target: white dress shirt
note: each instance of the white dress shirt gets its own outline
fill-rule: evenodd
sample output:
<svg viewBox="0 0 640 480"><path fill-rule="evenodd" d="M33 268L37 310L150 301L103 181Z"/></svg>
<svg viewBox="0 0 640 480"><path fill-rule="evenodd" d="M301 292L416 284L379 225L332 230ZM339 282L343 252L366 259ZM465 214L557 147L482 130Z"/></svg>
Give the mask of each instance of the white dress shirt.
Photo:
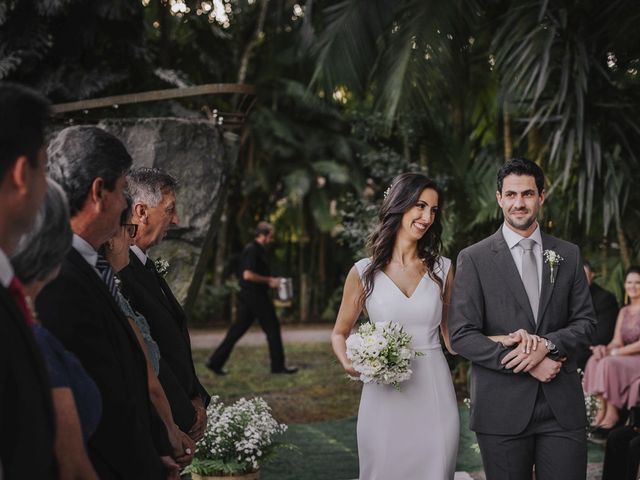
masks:
<svg viewBox="0 0 640 480"><path fill-rule="evenodd" d="M8 257L3 251L4 250L0 249L0 283L4 288L8 288L14 275L14 270Z"/></svg>
<svg viewBox="0 0 640 480"><path fill-rule="evenodd" d="M518 244L524 237L514 231L503 222L502 233L507 244L521 278L522 278L522 270L523 250ZM528 237L535 242L533 249L534 257L535 255L539 284L539 292L542 288L543 249L542 246L542 241L539 223L532 234Z"/></svg>
<svg viewBox="0 0 640 480"><path fill-rule="evenodd" d="M148 257L147 256L137 245L134 245L130 247L131 251L136 255L143 265L145 265Z"/></svg>
<svg viewBox="0 0 640 480"><path fill-rule="evenodd" d="M98 258L98 254L94 248L85 240L81 237L74 233L72 239L72 246L84 259L93 269L100 277L100 274L96 267L97 262Z"/></svg>

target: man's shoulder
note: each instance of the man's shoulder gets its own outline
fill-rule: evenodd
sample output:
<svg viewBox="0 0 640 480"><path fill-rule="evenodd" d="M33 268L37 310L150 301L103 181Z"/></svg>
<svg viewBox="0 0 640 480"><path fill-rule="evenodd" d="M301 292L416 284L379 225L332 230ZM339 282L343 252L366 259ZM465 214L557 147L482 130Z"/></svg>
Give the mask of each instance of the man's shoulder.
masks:
<svg viewBox="0 0 640 480"><path fill-rule="evenodd" d="M487 251L492 249L495 238L495 234L494 234L466 247L460 251L459 255L468 256L474 257L478 255L485 255Z"/></svg>

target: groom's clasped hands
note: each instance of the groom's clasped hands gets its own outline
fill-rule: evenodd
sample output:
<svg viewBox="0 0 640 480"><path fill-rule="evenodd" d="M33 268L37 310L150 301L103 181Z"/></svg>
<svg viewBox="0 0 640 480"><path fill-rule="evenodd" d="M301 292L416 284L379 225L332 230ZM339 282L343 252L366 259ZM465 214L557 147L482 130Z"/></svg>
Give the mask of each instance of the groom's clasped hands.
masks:
<svg viewBox="0 0 640 480"><path fill-rule="evenodd" d="M532 334L523 329L519 329L505 337L500 342L506 347L514 347L501 361L502 365L507 369L512 369L514 373L527 372L540 382L547 383L554 379L560 370L562 365L562 361L553 360L547 356L548 351L542 340L538 335Z"/></svg>

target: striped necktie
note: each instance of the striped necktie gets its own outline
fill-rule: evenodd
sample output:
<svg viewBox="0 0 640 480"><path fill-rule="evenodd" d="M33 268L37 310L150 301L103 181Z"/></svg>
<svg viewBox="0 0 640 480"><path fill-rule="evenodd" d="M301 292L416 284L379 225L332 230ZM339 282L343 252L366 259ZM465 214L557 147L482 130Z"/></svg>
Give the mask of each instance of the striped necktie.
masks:
<svg viewBox="0 0 640 480"><path fill-rule="evenodd" d="M115 273L112 268L110 264L107 260L103 255L99 254L97 260L96 267L99 272L109 291L115 300L117 297L117 287L115 277Z"/></svg>

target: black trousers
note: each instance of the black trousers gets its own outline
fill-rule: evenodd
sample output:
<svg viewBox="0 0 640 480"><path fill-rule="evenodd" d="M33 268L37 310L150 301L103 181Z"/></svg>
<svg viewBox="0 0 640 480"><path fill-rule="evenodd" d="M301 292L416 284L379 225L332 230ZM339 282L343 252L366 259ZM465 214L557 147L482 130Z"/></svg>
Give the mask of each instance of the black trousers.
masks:
<svg viewBox="0 0 640 480"><path fill-rule="evenodd" d="M283 369L285 365L284 353L279 322L273 305L268 295L264 293L241 290L239 296L237 320L230 328L223 341L213 353L209 360L209 365L215 368L221 368L228 359L236 343L250 327L256 318L267 337L270 355L272 371L278 371Z"/></svg>
<svg viewBox="0 0 640 480"><path fill-rule="evenodd" d="M633 426L625 426L614 429L610 432L607 438L602 480L636 480L637 476L640 459L640 433L635 430Z"/></svg>
<svg viewBox="0 0 640 480"><path fill-rule="evenodd" d="M477 433L477 436L487 480L531 480L534 464L537 480L584 480L586 476L587 454L586 431L582 429L568 431L562 428L556 420L540 388L530 423L523 432L517 435L494 435ZM505 423L510 420L505 418Z"/></svg>

